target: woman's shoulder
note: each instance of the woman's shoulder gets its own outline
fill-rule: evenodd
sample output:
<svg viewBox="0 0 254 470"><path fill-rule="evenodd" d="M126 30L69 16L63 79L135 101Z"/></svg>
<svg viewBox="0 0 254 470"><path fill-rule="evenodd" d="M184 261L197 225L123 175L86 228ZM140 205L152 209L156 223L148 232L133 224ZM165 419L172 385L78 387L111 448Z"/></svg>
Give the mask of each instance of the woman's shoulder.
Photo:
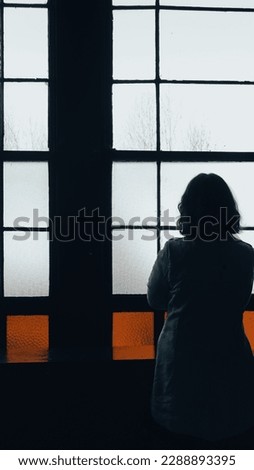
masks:
<svg viewBox="0 0 254 470"><path fill-rule="evenodd" d="M220 246L231 248L232 250L236 250L250 254L251 251L254 256L254 250L253 246L249 243L243 240L238 236L233 235L230 239L224 240L217 240L214 242L204 241L196 239L194 240L187 237L170 237L166 242L164 246L166 251L171 250L175 250L179 249L184 251L185 249L190 250L191 248L196 249L201 248L205 246L216 249Z"/></svg>
<svg viewBox="0 0 254 470"><path fill-rule="evenodd" d="M254 249L252 245L249 243L241 239L241 236L235 235L232 237L234 244L234 246L239 247L237 248L247 251L251 252L250 251L254 253Z"/></svg>

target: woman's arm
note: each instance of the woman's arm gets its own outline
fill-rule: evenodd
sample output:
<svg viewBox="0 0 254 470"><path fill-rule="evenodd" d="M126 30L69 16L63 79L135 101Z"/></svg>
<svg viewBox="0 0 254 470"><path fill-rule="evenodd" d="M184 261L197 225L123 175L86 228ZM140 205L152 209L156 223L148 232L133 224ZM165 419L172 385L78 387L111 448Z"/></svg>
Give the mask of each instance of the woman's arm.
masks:
<svg viewBox="0 0 254 470"><path fill-rule="evenodd" d="M147 286L147 299L149 304L153 309L160 310L166 310L167 308L169 297L169 284L168 280L169 266L169 247L167 242L164 247L159 253L156 260L149 278Z"/></svg>

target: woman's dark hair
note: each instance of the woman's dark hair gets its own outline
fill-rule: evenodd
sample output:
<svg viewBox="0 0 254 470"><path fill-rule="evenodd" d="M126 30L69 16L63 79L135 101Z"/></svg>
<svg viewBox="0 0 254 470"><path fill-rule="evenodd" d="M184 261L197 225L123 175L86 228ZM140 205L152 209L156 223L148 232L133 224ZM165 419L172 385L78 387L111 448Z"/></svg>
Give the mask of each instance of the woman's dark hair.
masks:
<svg viewBox="0 0 254 470"><path fill-rule="evenodd" d="M219 236L224 237L228 235L237 234L240 230L240 216L236 202L228 185L220 176L212 173L208 174L202 173L195 177L189 182L178 206L180 217L177 222L177 227L181 234L192 237L197 236L209 239L214 235L214 239Z"/></svg>

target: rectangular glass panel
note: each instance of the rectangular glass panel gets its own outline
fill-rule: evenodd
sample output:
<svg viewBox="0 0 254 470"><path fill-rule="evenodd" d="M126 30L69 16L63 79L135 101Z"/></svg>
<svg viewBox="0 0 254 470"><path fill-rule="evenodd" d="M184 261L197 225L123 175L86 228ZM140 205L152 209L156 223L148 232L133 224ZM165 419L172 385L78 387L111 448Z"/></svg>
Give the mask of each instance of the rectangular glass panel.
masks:
<svg viewBox="0 0 254 470"><path fill-rule="evenodd" d="M154 11L136 10L121 10L119 11L114 11L113 34L113 75L115 79L155 79L155 15Z"/></svg>
<svg viewBox="0 0 254 470"><path fill-rule="evenodd" d="M243 241L247 243L248 243L254 247L254 231L244 230L242 231L241 231L237 237L241 239ZM253 284L252 293L254 293L254 281Z"/></svg>
<svg viewBox="0 0 254 470"><path fill-rule="evenodd" d="M217 151L250 152L254 151L254 135L253 131L254 109L254 90L253 86L235 85L185 85L181 84L175 85L162 84L161 89L161 150L192 151Z"/></svg>
<svg viewBox="0 0 254 470"><path fill-rule="evenodd" d="M253 46L254 42L254 15L249 13L197 11L179 11L165 10L161 12L160 34L160 74L162 79L177 80L223 80L250 81L254 80Z"/></svg>
<svg viewBox="0 0 254 470"><path fill-rule="evenodd" d="M48 151L48 87L47 83L4 83L4 150L21 150Z"/></svg>
<svg viewBox="0 0 254 470"><path fill-rule="evenodd" d="M155 86L149 84L113 85L113 147L119 150L156 150L156 109Z"/></svg>
<svg viewBox="0 0 254 470"><path fill-rule="evenodd" d="M144 6L155 5L155 0L113 0L113 6L134 6L132 5Z"/></svg>
<svg viewBox="0 0 254 470"><path fill-rule="evenodd" d="M113 294L145 294L147 290L147 282L153 265L157 255L157 235L155 230L113 230Z"/></svg>
<svg viewBox="0 0 254 470"><path fill-rule="evenodd" d="M161 172L161 212L169 210L169 216L173 218L170 225L176 224L174 218L178 217L179 213L177 207L189 181L200 173L213 173L217 174L223 178L229 186L237 202L241 216L241 224L247 226L254 226L254 221L253 206L252 202L254 197L253 186L254 162L186 162L182 163L162 163Z"/></svg>
<svg viewBox="0 0 254 470"><path fill-rule="evenodd" d="M205 7L209 7L230 8L254 8L254 4L253 0L160 0L160 5L179 6Z"/></svg>
<svg viewBox="0 0 254 470"><path fill-rule="evenodd" d="M250 230L243 230L239 233L238 237L245 242L251 244L253 247L254 249L254 231Z"/></svg>
<svg viewBox="0 0 254 470"><path fill-rule="evenodd" d="M4 162L4 227L18 226L33 227L48 227L49 223L49 199L48 176L48 163L44 162Z"/></svg>
<svg viewBox="0 0 254 470"><path fill-rule="evenodd" d="M113 359L116 360L143 359L154 359L155 355L154 342L154 322L153 318L154 314L151 312L118 312L113 314Z"/></svg>
<svg viewBox="0 0 254 470"><path fill-rule="evenodd" d="M48 316L7 316L7 363L44 362L48 361L49 337L49 325Z"/></svg>
<svg viewBox="0 0 254 470"><path fill-rule="evenodd" d="M113 164L112 204L112 216L124 220L113 219L113 224L120 225L140 225L144 224L149 225L157 223L156 215L157 205L156 194L157 196L157 168L156 163L130 163L122 162Z"/></svg>
<svg viewBox="0 0 254 470"><path fill-rule="evenodd" d="M4 297L45 297L49 295L49 234L45 232L4 232Z"/></svg>
<svg viewBox="0 0 254 470"><path fill-rule="evenodd" d="M245 333L250 343L253 354L254 352L254 312L252 311L245 311L243 317L243 322Z"/></svg>
<svg viewBox="0 0 254 470"><path fill-rule="evenodd" d="M6 8L4 11L4 78L48 78L48 13L47 9L36 8Z"/></svg>

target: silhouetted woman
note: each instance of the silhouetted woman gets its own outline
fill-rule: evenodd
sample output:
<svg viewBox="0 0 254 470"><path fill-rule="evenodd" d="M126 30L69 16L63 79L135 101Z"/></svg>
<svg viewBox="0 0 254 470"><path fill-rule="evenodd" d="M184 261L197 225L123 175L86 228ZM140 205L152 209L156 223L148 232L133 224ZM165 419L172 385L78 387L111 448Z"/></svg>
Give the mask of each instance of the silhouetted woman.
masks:
<svg viewBox="0 0 254 470"><path fill-rule="evenodd" d="M252 246L240 240L236 235L240 229L240 217L235 201L229 188L223 179L214 174L198 174L188 185L179 204L180 217L178 221L178 228L184 237L169 240L158 255L148 282L148 301L153 309L167 311L168 315L158 341L156 364L152 396L152 414L156 422L164 428L173 432L213 440L229 437L241 433L254 424L253 402L254 398L254 380L253 358L250 346L243 329L242 317L251 295L253 279L254 253Z"/></svg>

